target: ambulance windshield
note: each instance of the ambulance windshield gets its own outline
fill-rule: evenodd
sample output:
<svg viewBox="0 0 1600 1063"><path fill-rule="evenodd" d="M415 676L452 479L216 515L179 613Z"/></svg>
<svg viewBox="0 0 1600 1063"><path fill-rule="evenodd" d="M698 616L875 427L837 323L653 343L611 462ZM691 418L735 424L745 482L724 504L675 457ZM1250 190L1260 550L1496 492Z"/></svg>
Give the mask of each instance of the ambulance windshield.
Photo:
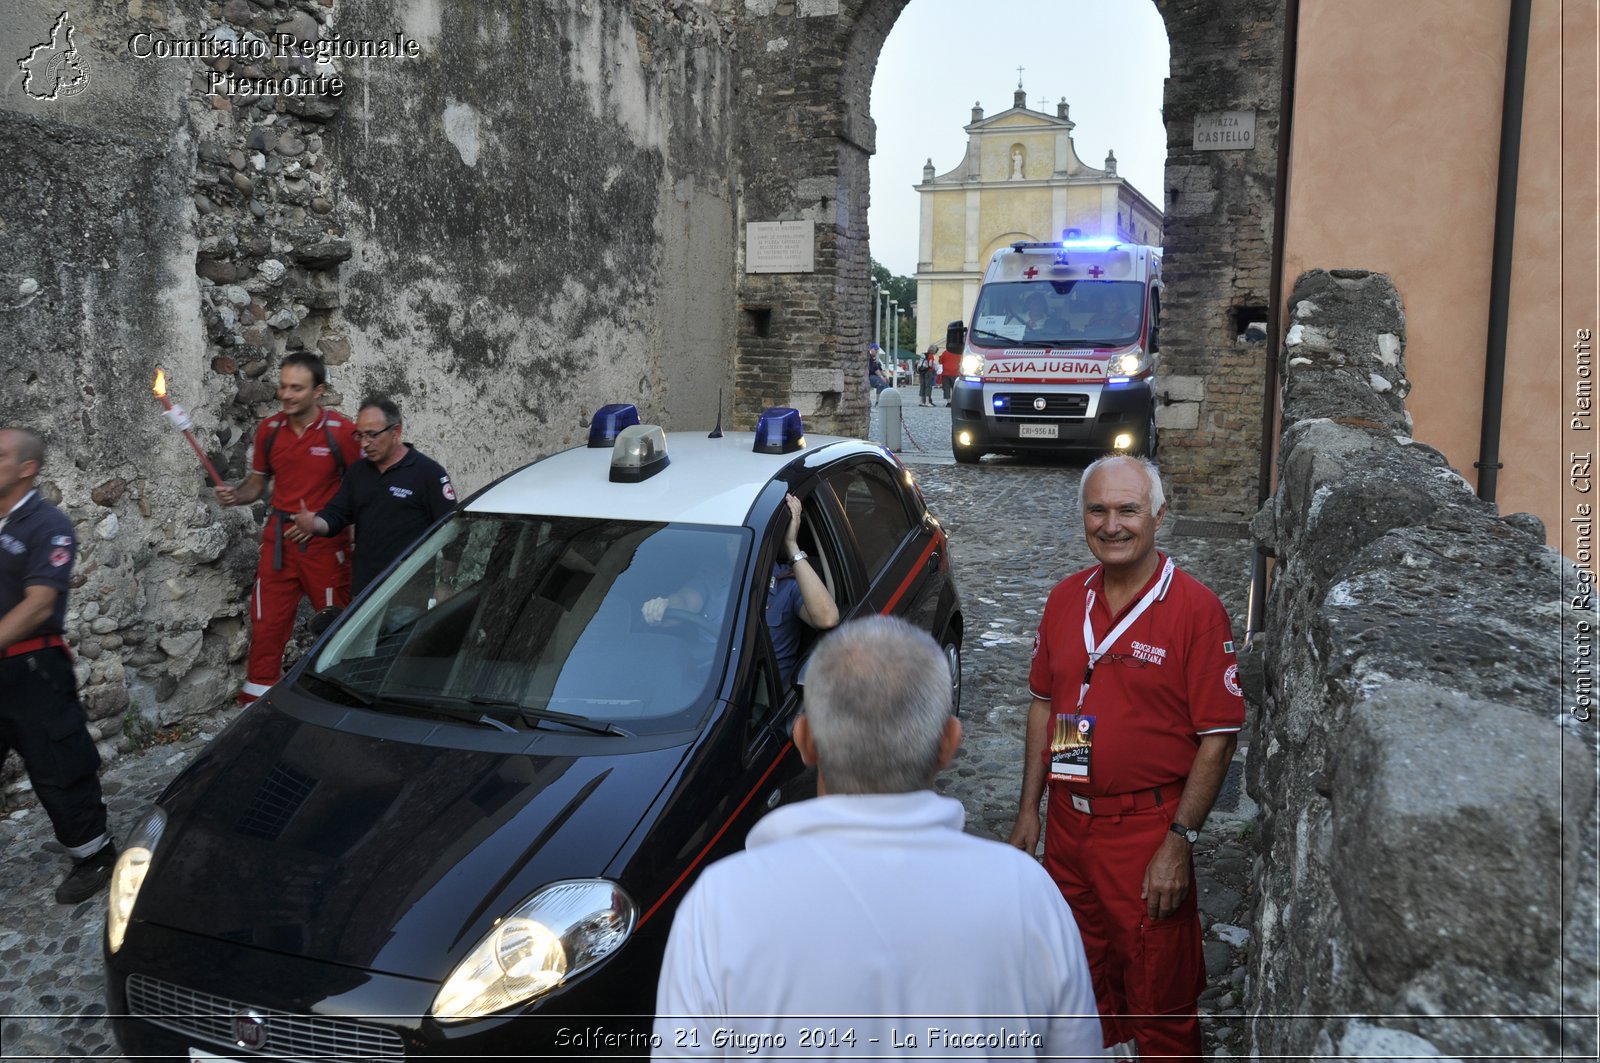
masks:
<svg viewBox="0 0 1600 1063"><path fill-rule="evenodd" d="M977 301L969 340L983 346L1048 347L1076 348L1125 346L1138 341L1144 317L1144 285L1137 281L1043 280L984 284Z"/></svg>

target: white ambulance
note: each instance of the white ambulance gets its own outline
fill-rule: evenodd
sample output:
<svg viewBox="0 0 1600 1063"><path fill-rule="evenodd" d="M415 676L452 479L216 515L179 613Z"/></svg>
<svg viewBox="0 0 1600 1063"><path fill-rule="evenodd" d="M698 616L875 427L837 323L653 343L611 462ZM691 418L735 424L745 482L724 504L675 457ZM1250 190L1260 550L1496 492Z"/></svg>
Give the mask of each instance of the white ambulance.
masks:
<svg viewBox="0 0 1600 1063"><path fill-rule="evenodd" d="M951 396L952 448L958 461L975 462L985 453L1017 453L1074 449L1154 455L1157 444L1153 379L1157 366L1162 277L1161 249L1104 238L1073 238L1055 242L1020 242L998 251L991 258L968 326L952 323L950 349L964 352L961 371Z"/></svg>

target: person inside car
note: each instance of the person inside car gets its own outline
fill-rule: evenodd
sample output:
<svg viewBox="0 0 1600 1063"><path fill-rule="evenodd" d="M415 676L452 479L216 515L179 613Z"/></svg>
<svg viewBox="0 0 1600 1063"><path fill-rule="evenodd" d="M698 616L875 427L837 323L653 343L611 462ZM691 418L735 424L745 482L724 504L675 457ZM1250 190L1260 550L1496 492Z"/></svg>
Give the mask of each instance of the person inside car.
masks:
<svg viewBox="0 0 1600 1063"><path fill-rule="evenodd" d="M790 683L800 656L807 628L820 631L834 628L840 622L840 613L836 602L806 553L799 548L798 535L801 519L801 504L793 494L784 496L789 515L777 564L769 580L765 616L779 668L780 680L786 685ZM640 612L646 624L657 625L668 619L668 610L677 609L698 613L707 607L709 597L704 579L696 575L671 595L652 598L643 603Z"/></svg>

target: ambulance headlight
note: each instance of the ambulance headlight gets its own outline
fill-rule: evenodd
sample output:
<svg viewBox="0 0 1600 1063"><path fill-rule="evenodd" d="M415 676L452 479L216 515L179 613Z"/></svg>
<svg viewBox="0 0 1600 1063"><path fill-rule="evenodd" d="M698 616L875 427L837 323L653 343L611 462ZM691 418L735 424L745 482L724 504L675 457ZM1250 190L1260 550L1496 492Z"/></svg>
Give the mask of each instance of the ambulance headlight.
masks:
<svg viewBox="0 0 1600 1063"><path fill-rule="evenodd" d="M1131 375L1138 373L1143 366L1144 362L1142 358L1135 354L1130 353L1119 356L1114 363L1114 369L1118 374Z"/></svg>
<svg viewBox="0 0 1600 1063"><path fill-rule="evenodd" d="M973 354L967 354L962 357L960 365L961 374L967 376L981 376L984 363L981 355Z"/></svg>
<svg viewBox="0 0 1600 1063"><path fill-rule="evenodd" d="M616 884L602 878L559 881L540 890L495 923L442 984L429 1010L440 1023L456 1022L494 1013L530 1001L563 984L568 978L604 960L623 945L635 927L637 909L631 898Z"/></svg>
<svg viewBox="0 0 1600 1063"><path fill-rule="evenodd" d="M167 822L166 812L158 807L150 812L129 837L114 866L108 892L106 924L107 940L110 952L115 953L122 947L135 903L146 878L153 855L163 835Z"/></svg>

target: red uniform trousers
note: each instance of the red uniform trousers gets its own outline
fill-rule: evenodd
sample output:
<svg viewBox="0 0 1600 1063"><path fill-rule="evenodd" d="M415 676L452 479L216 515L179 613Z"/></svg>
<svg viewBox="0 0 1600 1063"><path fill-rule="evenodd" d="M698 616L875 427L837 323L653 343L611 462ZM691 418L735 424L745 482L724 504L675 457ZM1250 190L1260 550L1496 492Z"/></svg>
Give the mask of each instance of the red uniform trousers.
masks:
<svg viewBox="0 0 1600 1063"><path fill-rule="evenodd" d="M257 576L251 602L252 629L246 683L240 701L254 700L281 678L283 652L291 634L302 594L309 598L315 609L347 607L351 597L351 547L347 533L313 539L303 547L285 540L279 545L280 524L293 526L275 512L269 518L262 537ZM275 568L275 560L281 556L281 567Z"/></svg>
<svg viewBox="0 0 1600 1063"><path fill-rule="evenodd" d="M1165 919L1152 921L1147 916L1147 902L1140 897L1145 869L1167 835L1177 802L1120 815L1089 815L1072 808L1066 787L1051 783L1047 811L1044 867L1058 885L1074 915L1085 947L1107 1047L1134 1039L1141 1059L1201 1059L1202 1044L1196 1002L1205 985L1205 969L1192 860L1189 868L1191 887L1177 912Z"/></svg>

